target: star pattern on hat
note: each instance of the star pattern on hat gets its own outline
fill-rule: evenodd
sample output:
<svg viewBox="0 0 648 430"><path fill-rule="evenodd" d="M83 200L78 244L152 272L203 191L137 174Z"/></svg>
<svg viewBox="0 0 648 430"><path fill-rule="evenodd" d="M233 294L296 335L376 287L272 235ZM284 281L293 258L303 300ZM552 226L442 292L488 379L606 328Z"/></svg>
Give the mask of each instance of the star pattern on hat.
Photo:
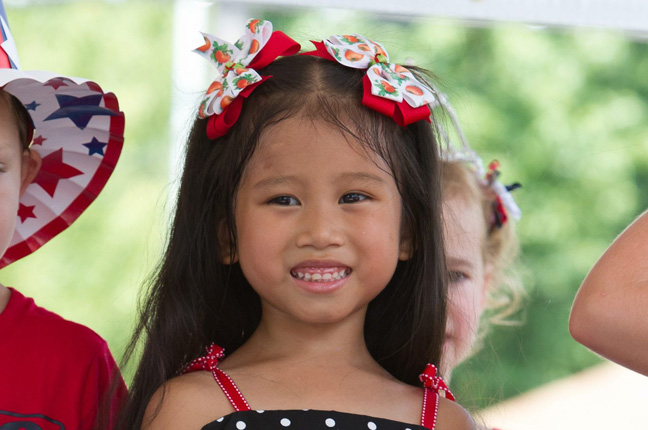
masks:
<svg viewBox="0 0 648 430"><path fill-rule="evenodd" d="M33 145L41 145L42 147L43 142L47 140L47 138L45 138L41 135L40 135L36 137L35 137L32 142Z"/></svg>
<svg viewBox="0 0 648 430"><path fill-rule="evenodd" d="M115 116L116 113L106 108L98 106L103 98L102 94L91 95L82 97L78 97L67 95L61 95L57 94L56 98L59 104L60 108L43 120L46 121L63 118L69 118L78 128L84 130L92 117L97 115L110 116Z"/></svg>
<svg viewBox="0 0 648 430"><path fill-rule="evenodd" d="M23 223L29 218L36 218L34 211L35 205L28 206L21 203L20 203L18 211L18 216L20 217L21 223Z"/></svg>
<svg viewBox="0 0 648 430"><path fill-rule="evenodd" d="M42 158L41 168L33 182L37 184L53 198L59 182L62 179L68 179L83 174L83 172L64 162L63 159L63 149L59 147L59 149Z"/></svg>
<svg viewBox="0 0 648 430"><path fill-rule="evenodd" d="M97 82L75 77L68 77L47 71L21 71L18 62L17 51L5 16L3 4L0 0L0 68L17 70L2 70L3 90L18 99L31 120L28 136L32 144L30 149L40 156L41 165L33 180L26 187L12 211L15 217L15 227L10 244L0 259L0 268L32 253L64 230L78 218L100 193L111 175L120 156L124 139L124 114L120 111L117 98L113 93L104 91Z"/></svg>
<svg viewBox="0 0 648 430"><path fill-rule="evenodd" d="M42 85L47 86L49 86L56 90L58 90L59 87L64 86L68 86L68 84L64 78L58 77L60 78L55 78L51 79L44 84Z"/></svg>
<svg viewBox="0 0 648 430"><path fill-rule="evenodd" d="M35 101L31 101L33 102L24 105L25 107L28 111L30 110L35 111L38 106L40 106L40 104Z"/></svg>
<svg viewBox="0 0 648 430"><path fill-rule="evenodd" d="M99 154L103 156L104 154L104 147L108 144L106 143L101 142L95 137L93 137L91 141L92 142L84 143L83 146L86 146L89 150L89 154L87 155Z"/></svg>

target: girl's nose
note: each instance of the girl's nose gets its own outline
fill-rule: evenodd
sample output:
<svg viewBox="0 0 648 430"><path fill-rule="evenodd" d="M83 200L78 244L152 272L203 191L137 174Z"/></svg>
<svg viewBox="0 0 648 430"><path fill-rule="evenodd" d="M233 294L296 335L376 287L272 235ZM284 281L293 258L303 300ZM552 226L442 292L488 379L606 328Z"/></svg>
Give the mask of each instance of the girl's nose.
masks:
<svg viewBox="0 0 648 430"><path fill-rule="evenodd" d="M310 246L320 250L331 246L341 246L344 242L344 237L341 226L342 221L340 217L335 215L333 210L327 210L320 207L304 211L296 238L296 245L299 247L305 247Z"/></svg>

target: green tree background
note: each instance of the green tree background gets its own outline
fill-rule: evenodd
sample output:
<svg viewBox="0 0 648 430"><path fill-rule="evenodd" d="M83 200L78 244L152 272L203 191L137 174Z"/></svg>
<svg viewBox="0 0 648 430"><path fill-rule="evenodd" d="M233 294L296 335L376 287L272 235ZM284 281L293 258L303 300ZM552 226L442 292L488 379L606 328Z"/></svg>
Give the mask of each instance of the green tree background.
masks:
<svg viewBox="0 0 648 430"><path fill-rule="evenodd" d="M484 343L484 348L455 372L452 383L456 395L470 408L480 408L595 364L601 360L571 339L567 327L570 306L581 280L614 237L648 205L648 79L648 47L644 42L613 31L586 29L552 29L512 24L486 25L434 18L381 17L355 12L303 10L293 12L284 10L255 11L254 16L264 17L308 47L308 40L341 33L358 32L383 42L397 63L410 59L439 75L442 89L448 93L462 121L468 139L485 161L496 158L501 162L504 182L520 181L524 187L515 194L524 214L518 226L523 254L521 263L528 297L520 326L496 328ZM101 196L72 227L35 254L0 271L0 281L36 298L38 303L74 321L88 325L108 340L116 358L120 358L136 317L136 299L141 285L156 263L162 248L168 216L167 191L174 178L169 177L169 120L170 113L173 3L140 0L115 3L92 1L32 5L26 8L8 7L7 11L24 69L42 69L91 78L117 94L126 117L126 139L121 161ZM124 369L127 381L132 373L131 367ZM216 28L195 28L214 33Z"/></svg>

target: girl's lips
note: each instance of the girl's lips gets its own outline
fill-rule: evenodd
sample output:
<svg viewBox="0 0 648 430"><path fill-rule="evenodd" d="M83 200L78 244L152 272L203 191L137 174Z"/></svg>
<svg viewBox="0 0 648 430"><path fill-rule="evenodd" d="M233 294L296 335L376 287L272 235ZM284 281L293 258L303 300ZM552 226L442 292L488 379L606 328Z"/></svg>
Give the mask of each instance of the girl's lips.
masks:
<svg viewBox="0 0 648 430"><path fill-rule="evenodd" d="M299 264L290 270L291 275L295 280L299 286L310 292L317 293L324 293L333 291L342 286L347 278L352 272L351 268L338 262L328 261L306 261Z"/></svg>
<svg viewBox="0 0 648 430"><path fill-rule="evenodd" d="M346 278L351 272L350 268L342 266L338 266L334 267L305 267L295 268L291 270L291 275L295 278L306 281L315 282L327 282L339 280Z"/></svg>

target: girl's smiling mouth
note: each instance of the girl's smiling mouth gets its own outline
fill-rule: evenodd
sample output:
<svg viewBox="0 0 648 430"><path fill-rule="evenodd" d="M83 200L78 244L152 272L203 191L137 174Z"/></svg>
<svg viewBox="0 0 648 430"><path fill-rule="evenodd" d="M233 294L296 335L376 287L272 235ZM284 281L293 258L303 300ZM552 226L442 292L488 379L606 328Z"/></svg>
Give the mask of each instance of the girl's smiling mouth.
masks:
<svg viewBox="0 0 648 430"><path fill-rule="evenodd" d="M290 274L298 283L302 287L312 292L329 292L336 289L343 284L345 279L351 274L352 270L351 268L338 262L326 261L307 261L301 263L290 270Z"/></svg>
<svg viewBox="0 0 648 430"><path fill-rule="evenodd" d="M326 282L340 280L346 278L351 273L351 269L347 267L322 268L306 267L301 267L300 269L291 269L291 275L295 278L302 280L313 282Z"/></svg>

